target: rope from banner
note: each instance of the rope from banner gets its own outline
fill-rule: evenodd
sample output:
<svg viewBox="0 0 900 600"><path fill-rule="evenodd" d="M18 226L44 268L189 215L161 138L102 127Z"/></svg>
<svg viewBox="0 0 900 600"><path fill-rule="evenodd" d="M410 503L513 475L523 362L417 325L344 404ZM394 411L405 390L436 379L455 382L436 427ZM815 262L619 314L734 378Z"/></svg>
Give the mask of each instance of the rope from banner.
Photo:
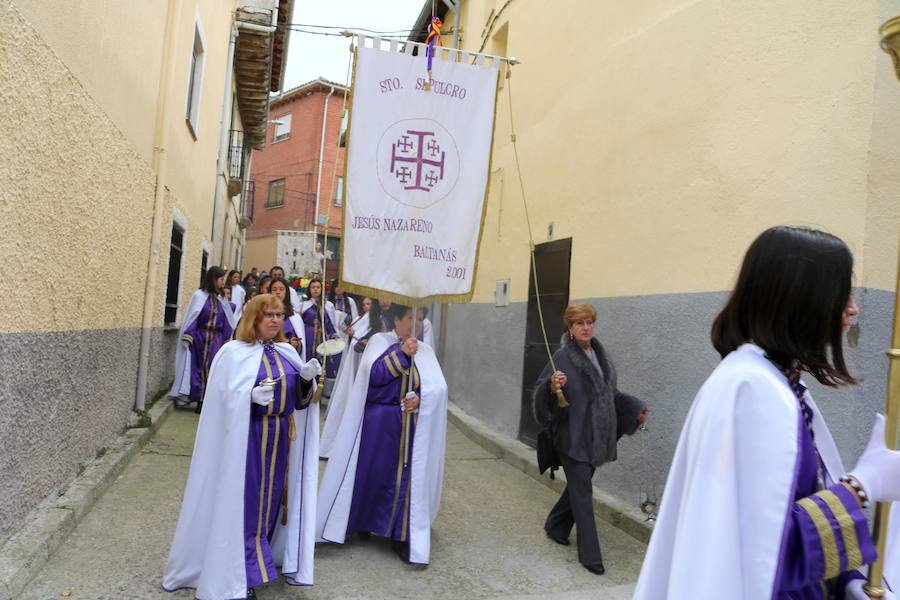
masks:
<svg viewBox="0 0 900 600"><path fill-rule="evenodd" d="M507 95L509 107L510 135L518 180L522 198L526 223L528 231L531 267L533 281L535 292L538 316L545 348L553 371L557 370L549 344L541 302L541 298L535 256L535 245L532 227L518 153L513 113L511 75L510 63L507 62L506 70L507 88ZM569 405L561 389L556 392L558 406L564 407Z"/></svg>

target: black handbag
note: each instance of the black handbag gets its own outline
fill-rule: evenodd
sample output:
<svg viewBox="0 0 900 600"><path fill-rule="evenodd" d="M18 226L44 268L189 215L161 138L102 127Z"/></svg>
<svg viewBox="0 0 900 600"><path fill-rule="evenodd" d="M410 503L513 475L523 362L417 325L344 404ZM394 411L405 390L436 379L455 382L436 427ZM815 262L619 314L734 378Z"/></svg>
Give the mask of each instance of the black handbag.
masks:
<svg viewBox="0 0 900 600"><path fill-rule="evenodd" d="M539 472L541 474L550 469L550 479L555 479L555 470L561 467L561 463L557 452L553 443L553 437L549 428L544 428L538 432L536 443L537 457Z"/></svg>

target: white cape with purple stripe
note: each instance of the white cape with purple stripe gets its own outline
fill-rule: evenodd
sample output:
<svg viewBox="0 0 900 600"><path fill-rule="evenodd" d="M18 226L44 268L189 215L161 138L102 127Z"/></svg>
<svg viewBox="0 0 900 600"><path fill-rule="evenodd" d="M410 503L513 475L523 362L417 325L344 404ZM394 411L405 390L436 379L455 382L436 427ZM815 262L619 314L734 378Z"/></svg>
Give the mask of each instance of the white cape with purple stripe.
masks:
<svg viewBox="0 0 900 600"><path fill-rule="evenodd" d="M762 600L772 598L780 565L782 535L793 501L795 469L798 458L798 427L803 426L798 402L782 374L765 358L762 348L746 343L725 358L702 386L690 409L674 455L657 519L634 596L634 600L717 600L726 597L730 600ZM845 473L831 434L808 392L805 399L814 413L813 424L816 444L829 476L828 486Z"/></svg>
<svg viewBox="0 0 900 600"><path fill-rule="evenodd" d="M432 349L421 342L414 361L421 378L421 399L414 440L410 479L411 485L410 502L409 557L411 563L425 564L429 562L431 525L438 512L442 489L447 416L447 385ZM316 527L316 537L319 542L344 543L353 495L361 429L372 364L391 346L398 341L397 335L392 332L375 334L370 340L364 352L324 474L318 500Z"/></svg>
<svg viewBox="0 0 900 600"><path fill-rule="evenodd" d="M182 505L163 580L164 589L195 588L197 600L220 600L246 597L247 588L244 543L244 492L251 395L263 354L263 345L231 340L217 353L211 368ZM293 412L298 438L291 444L287 480L289 504L287 525L283 527L279 516L271 546L274 560L289 583L297 585L312 585L313 579L314 535L318 473L319 404L311 404L307 409ZM281 343L276 345L278 353L299 370L303 364L292 345Z"/></svg>

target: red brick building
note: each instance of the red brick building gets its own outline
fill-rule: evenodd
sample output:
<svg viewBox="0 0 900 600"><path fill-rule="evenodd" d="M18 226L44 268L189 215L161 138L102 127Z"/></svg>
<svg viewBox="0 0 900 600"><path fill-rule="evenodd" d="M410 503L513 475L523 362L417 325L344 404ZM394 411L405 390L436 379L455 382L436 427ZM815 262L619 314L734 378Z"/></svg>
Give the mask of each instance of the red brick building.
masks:
<svg viewBox="0 0 900 600"><path fill-rule="evenodd" d="M254 152L251 167L251 177L255 187L255 195L252 225L247 229L244 265L247 270L253 267L265 270L276 264L283 266L289 275L305 276L312 271L320 271L315 258L316 244L323 242L324 232L323 217L327 215L329 226L327 278L336 278L338 273L342 212L344 149L341 145L344 125L345 86L320 78L287 91L271 100L266 145L263 150ZM319 226L316 234L316 214L317 192Z"/></svg>

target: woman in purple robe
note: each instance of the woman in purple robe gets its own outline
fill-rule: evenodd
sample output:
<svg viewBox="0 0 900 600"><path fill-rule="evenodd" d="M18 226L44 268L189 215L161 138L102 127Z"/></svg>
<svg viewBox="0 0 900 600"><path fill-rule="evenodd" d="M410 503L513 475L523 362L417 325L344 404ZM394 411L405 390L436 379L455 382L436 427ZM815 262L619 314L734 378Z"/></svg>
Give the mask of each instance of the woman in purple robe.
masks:
<svg viewBox="0 0 900 600"><path fill-rule="evenodd" d="M211 267L207 272L202 291L207 295L196 318L186 326L182 332L181 340L189 345L190 353L190 387L189 400L198 403L194 412L201 413L204 393L211 364L216 354L223 345L232 338L233 328L230 316L226 310L227 302L222 294L225 284L225 271L218 267Z"/></svg>
<svg viewBox="0 0 900 600"><path fill-rule="evenodd" d="M283 333L288 342L295 348L301 357L305 357L305 350L302 342L305 332L298 330L298 325L303 326L297 323L298 319L292 319L294 312L289 297L289 292L290 286L286 279L282 277L277 277L272 279L270 286L271 294L277 298L283 303L284 307Z"/></svg>
<svg viewBox="0 0 900 600"><path fill-rule="evenodd" d="M845 471L832 436L800 375L804 371L824 386L835 387L858 383L844 360L842 338L859 311L852 295L853 256L846 244L834 235L812 229L780 226L765 230L748 249L732 295L712 325L711 339L723 359L697 394L687 418L671 466L660 511L634 596L635 600L667 598L717 599L727 597L782 600L836 600L865 598L859 568L874 561L877 555L864 510L869 501L900 501L900 453L885 448L884 418L877 416L870 440L855 468ZM865 409L858 416L868 421Z"/></svg>
<svg viewBox="0 0 900 600"><path fill-rule="evenodd" d="M397 340L375 359L370 372L359 447L354 488L346 535L358 533L364 536L372 534L391 539L395 550L404 560L408 560L408 544L410 497L410 460L413 450L421 381L413 359L418 349L418 341L412 334L413 318L411 308L395 304L390 308ZM420 309L418 319L421 326L422 313Z"/></svg>
<svg viewBox="0 0 900 600"><path fill-rule="evenodd" d="M336 337L337 333L334 324L334 309L331 302L325 302L325 336L322 335L321 303L323 299L323 286L321 280L314 278L308 284L307 293L310 298L302 303L300 311L305 328L305 338L307 342L305 353L305 359L309 360L316 356L316 347L325 340Z"/></svg>
<svg viewBox="0 0 900 600"><path fill-rule="evenodd" d="M318 438L318 407L310 408L314 380L320 370L317 360L303 361L287 343L282 332L285 305L272 295L259 295L247 304L233 342L229 343L214 366L209 386L216 400L201 417L187 488L164 580L164 589L197 588L197 596L214 600L257 597L253 588L279 578L278 566L294 583L311 583L312 532L301 525L303 510L313 518L316 472L303 475L302 470L316 470ZM305 508L300 494L308 495ZM238 540L242 547L239 553L235 547Z"/></svg>

